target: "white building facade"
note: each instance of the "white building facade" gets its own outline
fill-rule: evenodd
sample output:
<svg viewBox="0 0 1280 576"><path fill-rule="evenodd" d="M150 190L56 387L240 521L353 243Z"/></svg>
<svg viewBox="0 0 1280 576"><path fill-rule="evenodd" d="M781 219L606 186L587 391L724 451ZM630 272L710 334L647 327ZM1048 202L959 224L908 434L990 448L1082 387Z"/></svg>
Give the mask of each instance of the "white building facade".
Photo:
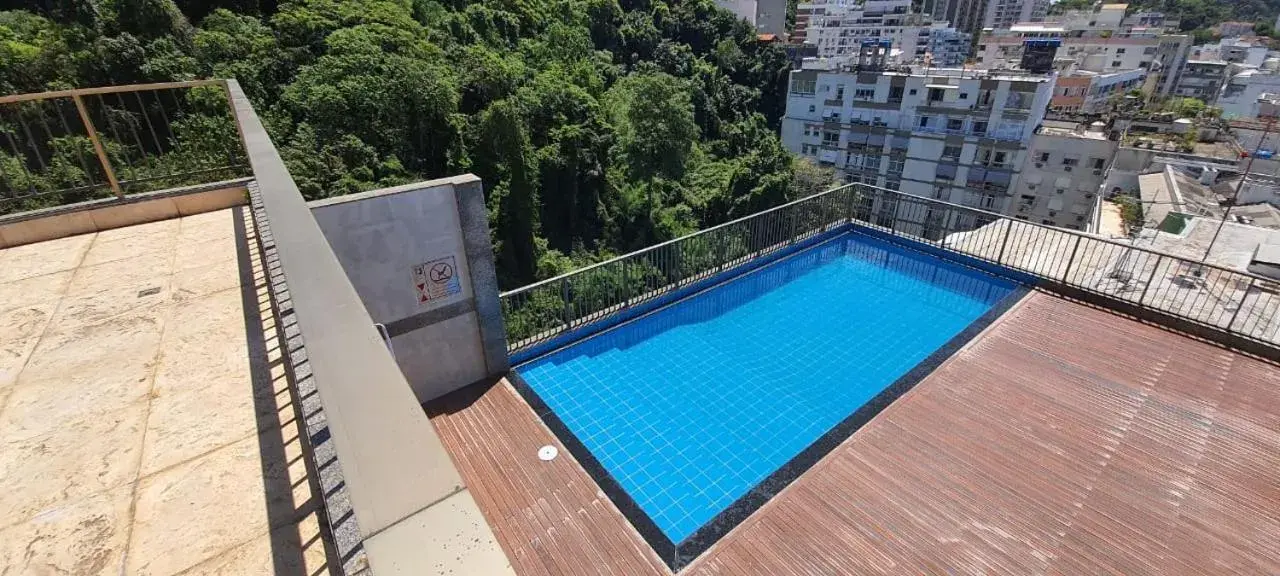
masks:
<svg viewBox="0 0 1280 576"><path fill-rule="evenodd" d="M1106 175L1106 170L1119 144L1107 138L1103 130L1067 123L1046 121L1031 139L1030 148L1006 213L1018 219L1043 224L1082 230L1086 229Z"/></svg>
<svg viewBox="0 0 1280 576"><path fill-rule="evenodd" d="M780 131L785 148L836 169L849 182L864 182L923 197L940 199L988 210L1007 212L1035 128L1041 122L1053 90L1054 76L1011 72L998 74L979 71L930 69L928 75L891 71L852 72L806 69L791 72L786 114Z"/></svg>
<svg viewBox="0 0 1280 576"><path fill-rule="evenodd" d="M857 54L863 40L890 40L894 53L894 60L902 63L923 62L928 58L935 66L959 66L967 58L971 36L955 30L943 22L933 22L928 14L910 13L912 0L866 0L862 2L851 2L844 0L814 0L797 5L797 28L791 40L817 46L819 58L838 58ZM805 17L803 27L799 19L802 13Z"/></svg>
<svg viewBox="0 0 1280 576"><path fill-rule="evenodd" d="M1280 97L1280 70L1256 69L1249 69L1233 75L1224 87L1216 105L1222 108L1224 118L1245 120L1259 118L1262 114L1262 108L1268 97Z"/></svg>

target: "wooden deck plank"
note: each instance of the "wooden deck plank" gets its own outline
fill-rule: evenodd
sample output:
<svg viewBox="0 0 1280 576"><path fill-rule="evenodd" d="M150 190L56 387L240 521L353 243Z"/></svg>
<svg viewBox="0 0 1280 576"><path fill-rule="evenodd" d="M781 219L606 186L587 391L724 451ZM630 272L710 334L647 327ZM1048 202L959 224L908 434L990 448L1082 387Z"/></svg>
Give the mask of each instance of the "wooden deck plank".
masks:
<svg viewBox="0 0 1280 576"><path fill-rule="evenodd" d="M1047 294L1035 293L841 445L682 572L689 575L878 573L1157 574L1213 573L1280 574L1280 386L1280 367ZM519 574L669 574L668 569L511 387L504 380L486 389L475 388L431 406L433 422ZM561 447L561 456L550 463L537 460L535 451L545 443Z"/></svg>

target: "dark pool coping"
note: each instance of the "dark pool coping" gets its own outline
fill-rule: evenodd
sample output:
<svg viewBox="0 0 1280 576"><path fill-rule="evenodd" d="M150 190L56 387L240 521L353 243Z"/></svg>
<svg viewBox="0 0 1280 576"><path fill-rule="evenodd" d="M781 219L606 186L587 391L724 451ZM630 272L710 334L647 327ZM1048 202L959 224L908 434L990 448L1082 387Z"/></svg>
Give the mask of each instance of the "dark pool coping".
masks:
<svg viewBox="0 0 1280 576"><path fill-rule="evenodd" d="M507 379L534 411L669 568L676 573L703 553L772 498L801 476L873 418L930 374L1028 294L1031 289L1021 276L974 259L959 259L957 254L888 234L879 234L856 227L843 226L748 266L736 267L712 278L712 282L698 284L695 290L682 291L679 297L669 298L596 330L597 334L620 326L812 247L848 233L861 234L886 241L901 248L925 253L951 263L972 268L1013 284L1011 292L928 356L777 469L681 542L672 542L589 450L513 368ZM541 353L538 358L579 341L581 337L572 342Z"/></svg>

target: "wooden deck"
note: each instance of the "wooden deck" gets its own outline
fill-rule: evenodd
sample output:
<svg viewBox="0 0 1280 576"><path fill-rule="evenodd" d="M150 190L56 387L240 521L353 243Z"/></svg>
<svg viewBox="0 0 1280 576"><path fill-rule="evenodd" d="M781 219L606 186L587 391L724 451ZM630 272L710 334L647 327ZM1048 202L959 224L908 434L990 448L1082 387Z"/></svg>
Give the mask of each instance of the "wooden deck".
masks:
<svg viewBox="0 0 1280 576"><path fill-rule="evenodd" d="M1045 294L1034 293L680 573L685 574L1275 574L1280 573L1280 368L1221 348ZM538 446L559 443L505 380L486 390L473 389L432 406L433 422L519 574L666 574L670 572L567 452L548 464L535 458Z"/></svg>

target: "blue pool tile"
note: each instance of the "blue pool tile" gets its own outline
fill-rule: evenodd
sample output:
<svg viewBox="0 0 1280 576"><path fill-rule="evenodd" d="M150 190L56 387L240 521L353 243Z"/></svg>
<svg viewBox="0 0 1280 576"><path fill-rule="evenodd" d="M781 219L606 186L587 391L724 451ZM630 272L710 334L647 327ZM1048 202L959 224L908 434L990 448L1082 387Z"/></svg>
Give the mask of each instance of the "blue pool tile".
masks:
<svg viewBox="0 0 1280 576"><path fill-rule="evenodd" d="M526 382L673 544L681 542L986 312L1014 288L1007 282L865 237L848 235L759 269L727 283L519 368Z"/></svg>

